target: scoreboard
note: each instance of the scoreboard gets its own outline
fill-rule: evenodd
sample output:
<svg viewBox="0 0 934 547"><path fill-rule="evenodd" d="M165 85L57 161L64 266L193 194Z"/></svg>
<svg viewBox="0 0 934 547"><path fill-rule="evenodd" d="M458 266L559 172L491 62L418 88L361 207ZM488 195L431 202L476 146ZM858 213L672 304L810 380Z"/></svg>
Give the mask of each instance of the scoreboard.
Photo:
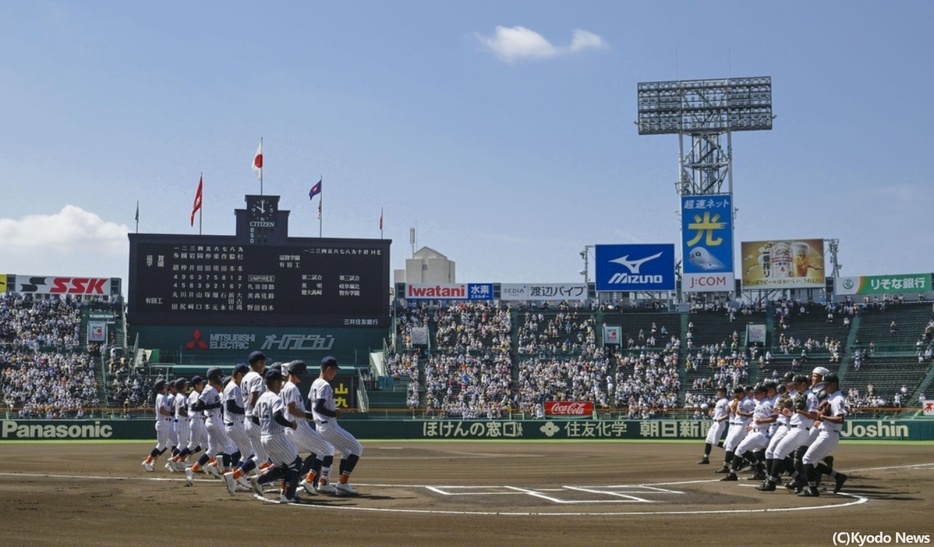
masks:
<svg viewBox="0 0 934 547"><path fill-rule="evenodd" d="M269 212L269 207L251 207L237 211L237 236L130 234L128 301L128 321L133 325L230 325L253 326L388 327L390 298L389 255L391 239L289 238L287 234L287 211L276 211L277 216L256 218L252 210ZM247 196L248 204L256 201L278 203L278 196Z"/></svg>
<svg viewBox="0 0 934 547"><path fill-rule="evenodd" d="M131 237L128 315L131 324L179 325L183 324L350 327L356 326L387 327L389 314L389 242L382 240L353 240L317 239L280 245L252 245L226 241L209 241L203 235L177 241L146 241Z"/></svg>

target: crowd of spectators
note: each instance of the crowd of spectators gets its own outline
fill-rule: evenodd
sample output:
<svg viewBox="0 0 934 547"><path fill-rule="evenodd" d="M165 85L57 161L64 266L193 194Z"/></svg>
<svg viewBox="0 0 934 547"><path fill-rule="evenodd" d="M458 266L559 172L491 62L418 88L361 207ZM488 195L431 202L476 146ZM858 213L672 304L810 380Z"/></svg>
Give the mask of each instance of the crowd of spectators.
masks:
<svg viewBox="0 0 934 547"><path fill-rule="evenodd" d="M99 347L81 347L80 342L81 307L88 302L56 295L40 296L17 293L0 293L0 394L4 404L14 416L24 418L55 418L84 416L87 409L99 406L101 402L95 373L95 353L100 351Z"/></svg>

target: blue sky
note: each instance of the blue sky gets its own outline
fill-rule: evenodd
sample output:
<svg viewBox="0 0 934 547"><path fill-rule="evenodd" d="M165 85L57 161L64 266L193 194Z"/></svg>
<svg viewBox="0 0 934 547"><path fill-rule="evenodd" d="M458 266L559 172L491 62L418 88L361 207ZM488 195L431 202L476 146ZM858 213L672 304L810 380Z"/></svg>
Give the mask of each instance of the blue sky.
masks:
<svg viewBox="0 0 934 547"><path fill-rule="evenodd" d="M740 241L803 238L839 238L842 275L931 272L931 156L934 113L925 98L934 85L929 58L934 49L934 4L927 2L708 2L542 1L486 2L135 2L105 1L5 2L0 9L0 188L0 273L127 277L128 231L135 231L135 204L140 201L140 233L198 233L188 221L199 175L204 172L204 234L233 234L235 209L260 187L249 165L261 137L264 141L264 193L280 195L282 208L291 210L291 236L318 236L316 205L308 200L308 188L324 176L324 236L378 239L380 209L384 209L384 237L392 239L392 268L402 268L410 254L409 229L417 226L419 246L431 246L456 262L458 282L579 282L584 245L611 243L678 243L678 137L637 135L636 84L643 81L772 76L774 129L733 135L737 254Z"/></svg>

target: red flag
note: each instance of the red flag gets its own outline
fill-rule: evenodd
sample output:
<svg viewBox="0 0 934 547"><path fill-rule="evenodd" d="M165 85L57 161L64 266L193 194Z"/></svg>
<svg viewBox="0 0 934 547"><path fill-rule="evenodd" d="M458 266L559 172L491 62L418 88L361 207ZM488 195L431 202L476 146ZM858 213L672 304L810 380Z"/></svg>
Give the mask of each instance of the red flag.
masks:
<svg viewBox="0 0 934 547"><path fill-rule="evenodd" d="M199 178L199 183L195 197L191 214L191 226L193 226L195 215L202 207L203 176Z"/></svg>
<svg viewBox="0 0 934 547"><path fill-rule="evenodd" d="M256 173L258 178L261 179L262 177L263 160L262 143L262 139L253 160L252 168Z"/></svg>

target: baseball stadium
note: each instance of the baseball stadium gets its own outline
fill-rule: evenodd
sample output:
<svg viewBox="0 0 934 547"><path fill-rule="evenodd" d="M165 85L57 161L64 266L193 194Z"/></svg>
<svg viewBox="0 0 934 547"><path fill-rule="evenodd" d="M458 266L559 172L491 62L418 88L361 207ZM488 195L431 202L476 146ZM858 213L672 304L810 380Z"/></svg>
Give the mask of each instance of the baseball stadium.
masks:
<svg viewBox="0 0 934 547"><path fill-rule="evenodd" d="M934 310L930 271L842 277L836 257L841 240L820 238L734 241L731 133L772 128L770 77L641 83L638 88L640 135L677 134L685 150L678 187L682 240L647 244L582 244L583 281L548 283L465 282L455 279L453 262L433 248L414 249L403 270L390 272L390 240L292 237L279 195L246 195L232 235L129 234L129 278L77 278L66 271L0 274L0 455L4 545L149 545L182 540L211 545L332 542L341 545L601 545L930 543L934 490L934 395Z"/></svg>

